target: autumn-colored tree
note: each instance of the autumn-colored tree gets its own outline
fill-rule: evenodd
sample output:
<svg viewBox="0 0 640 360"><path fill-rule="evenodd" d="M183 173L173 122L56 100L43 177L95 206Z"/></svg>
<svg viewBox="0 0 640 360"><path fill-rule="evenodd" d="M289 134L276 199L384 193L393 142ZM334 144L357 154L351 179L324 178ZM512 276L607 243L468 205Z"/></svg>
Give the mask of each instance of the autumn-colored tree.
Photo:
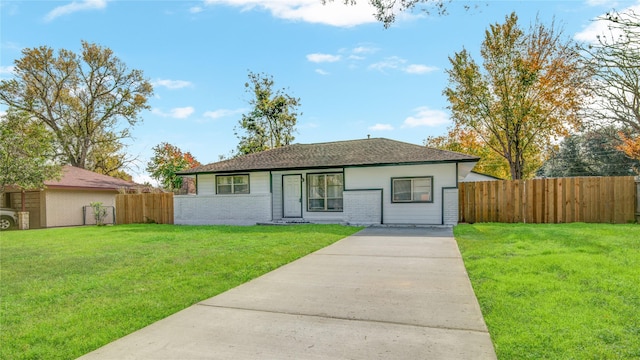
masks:
<svg viewBox="0 0 640 360"><path fill-rule="evenodd" d="M541 165L542 152L553 145L553 140L562 137L581 123L578 114L583 98L588 92L584 86L590 74L582 65L577 47L569 40L564 40L561 31L556 30L554 25L547 27L537 22L526 32L518 26L517 15L513 13L505 18L505 23L491 25L487 31L481 47L482 67L477 64L465 49L449 58L451 66L447 71L450 85L443 92L449 102L455 129L472 132L480 142L502 157L508 162L511 179L521 179L527 177L534 161Z"/></svg>
<svg viewBox="0 0 640 360"><path fill-rule="evenodd" d="M621 139L622 143L617 147L622 151L629 157L631 158L640 160L640 135L630 136L625 135L624 133L620 132L619 135Z"/></svg>
<svg viewBox="0 0 640 360"><path fill-rule="evenodd" d="M475 132L452 127L448 131L446 135L428 137L425 141L425 146L439 149L464 153L480 157L480 159L474 168L474 171L484 174L500 178L505 179L510 177L509 166L505 159L499 155L479 139Z"/></svg>
<svg viewBox="0 0 640 360"><path fill-rule="evenodd" d="M587 60L595 70L596 75L592 83L595 94L593 104L589 109L588 115L592 125L596 127L615 125L621 130L618 134L622 141L619 148L632 158L640 159L640 15L631 9L623 13L611 12L597 20L606 23L608 27L608 32L600 35L596 44L585 48Z"/></svg>
<svg viewBox="0 0 640 360"><path fill-rule="evenodd" d="M240 140L238 147L238 154L240 155L258 152L290 144L294 139L294 133L298 115L297 109L300 104L300 99L288 95L284 89L273 91L274 82L273 77L269 75L249 72L249 82L245 83L246 91L254 96L249 102L252 108L249 113L243 115L236 128L236 135ZM244 135L239 135L237 131L244 131Z"/></svg>
<svg viewBox="0 0 640 360"><path fill-rule="evenodd" d="M190 152L184 152L176 146L164 142L153 147L154 155L148 163L146 169L150 174L150 176L158 181L164 189L171 191L182 188L182 178L176 175L177 172L188 169L194 168L201 165L193 156Z"/></svg>
<svg viewBox="0 0 640 360"><path fill-rule="evenodd" d="M58 157L65 163L90 170L97 170L97 164L93 162L98 158L95 153L105 154L105 149L119 149L122 140L130 137L130 128L140 121L139 112L149 108L146 101L153 93L151 83L144 78L141 70L128 70L124 63L114 55L112 50L82 41L81 55L61 48L56 55L53 49L45 46L34 48L27 48L22 51L23 56L15 61L14 78L7 80L0 80L0 102L28 114L33 119L46 126L54 136Z"/></svg>

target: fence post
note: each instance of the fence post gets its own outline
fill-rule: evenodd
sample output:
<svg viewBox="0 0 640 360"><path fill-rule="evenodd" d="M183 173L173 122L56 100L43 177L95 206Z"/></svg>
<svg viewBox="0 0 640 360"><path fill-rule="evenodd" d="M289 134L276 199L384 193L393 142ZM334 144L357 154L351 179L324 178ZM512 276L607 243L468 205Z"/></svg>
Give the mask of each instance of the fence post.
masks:
<svg viewBox="0 0 640 360"><path fill-rule="evenodd" d="M636 195L636 223L640 223L640 176L637 176L632 179L635 181Z"/></svg>

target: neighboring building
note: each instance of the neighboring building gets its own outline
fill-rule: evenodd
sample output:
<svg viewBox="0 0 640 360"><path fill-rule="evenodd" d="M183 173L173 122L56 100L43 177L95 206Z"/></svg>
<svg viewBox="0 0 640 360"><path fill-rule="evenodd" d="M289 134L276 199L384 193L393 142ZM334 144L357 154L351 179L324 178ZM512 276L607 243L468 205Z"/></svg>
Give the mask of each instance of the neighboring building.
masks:
<svg viewBox="0 0 640 360"><path fill-rule="evenodd" d="M461 181L464 182L469 182L490 181L498 181L503 179L489 175L484 174L473 171L472 171Z"/></svg>
<svg viewBox="0 0 640 360"><path fill-rule="evenodd" d="M115 207L115 195L122 189L129 189L136 186L135 183L70 166L63 166L60 181L45 181L45 189L25 192L25 208L29 213L29 225L30 229L65 226L75 226L87 223L95 223L91 216L85 216L83 208L93 202L102 202L104 206ZM21 199L21 193L19 189L9 188L4 195L4 206L19 210L22 208ZM113 211L109 211L106 223L113 223Z"/></svg>
<svg viewBox="0 0 640 360"><path fill-rule="evenodd" d="M457 183L464 179L478 161L478 157L380 138L312 144L295 144L205 165L178 174L196 179L196 195L177 195L174 200L174 220L176 224L250 224L276 222L346 223L367 225L380 224L433 225L457 223Z"/></svg>

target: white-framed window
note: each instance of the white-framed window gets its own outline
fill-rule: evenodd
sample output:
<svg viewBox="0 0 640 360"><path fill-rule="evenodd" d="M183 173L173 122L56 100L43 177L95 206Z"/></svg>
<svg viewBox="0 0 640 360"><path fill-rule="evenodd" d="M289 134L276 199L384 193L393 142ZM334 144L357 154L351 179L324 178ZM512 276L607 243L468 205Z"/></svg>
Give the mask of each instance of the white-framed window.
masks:
<svg viewBox="0 0 640 360"><path fill-rule="evenodd" d="M236 174L234 175L216 175L216 194L249 194L249 174Z"/></svg>
<svg viewBox="0 0 640 360"><path fill-rule="evenodd" d="M433 176L427 176L425 177L414 177L392 178L392 202L397 203L424 202L433 202L433 197L432 193L433 185Z"/></svg>
<svg viewBox="0 0 640 360"><path fill-rule="evenodd" d="M327 173L325 174L307 174L308 211L343 211L343 173Z"/></svg>

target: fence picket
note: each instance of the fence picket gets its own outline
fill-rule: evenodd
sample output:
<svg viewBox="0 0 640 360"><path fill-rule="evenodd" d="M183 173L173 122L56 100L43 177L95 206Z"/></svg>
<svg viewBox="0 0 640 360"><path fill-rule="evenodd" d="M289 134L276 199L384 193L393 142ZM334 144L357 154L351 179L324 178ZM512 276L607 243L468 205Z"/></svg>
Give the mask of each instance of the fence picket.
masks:
<svg viewBox="0 0 640 360"><path fill-rule="evenodd" d="M634 177L593 177L522 180L507 180L491 182L471 182L459 184L459 197L460 221L469 222L501 222L554 223L583 222L612 223L624 223L635 221L636 204L638 196Z"/></svg>
<svg viewBox="0 0 640 360"><path fill-rule="evenodd" d="M142 194L120 194L116 195L116 224L123 224L140 223L153 222L163 224L173 224L174 219L173 214L173 193L160 193L156 194L150 193L144 193Z"/></svg>

